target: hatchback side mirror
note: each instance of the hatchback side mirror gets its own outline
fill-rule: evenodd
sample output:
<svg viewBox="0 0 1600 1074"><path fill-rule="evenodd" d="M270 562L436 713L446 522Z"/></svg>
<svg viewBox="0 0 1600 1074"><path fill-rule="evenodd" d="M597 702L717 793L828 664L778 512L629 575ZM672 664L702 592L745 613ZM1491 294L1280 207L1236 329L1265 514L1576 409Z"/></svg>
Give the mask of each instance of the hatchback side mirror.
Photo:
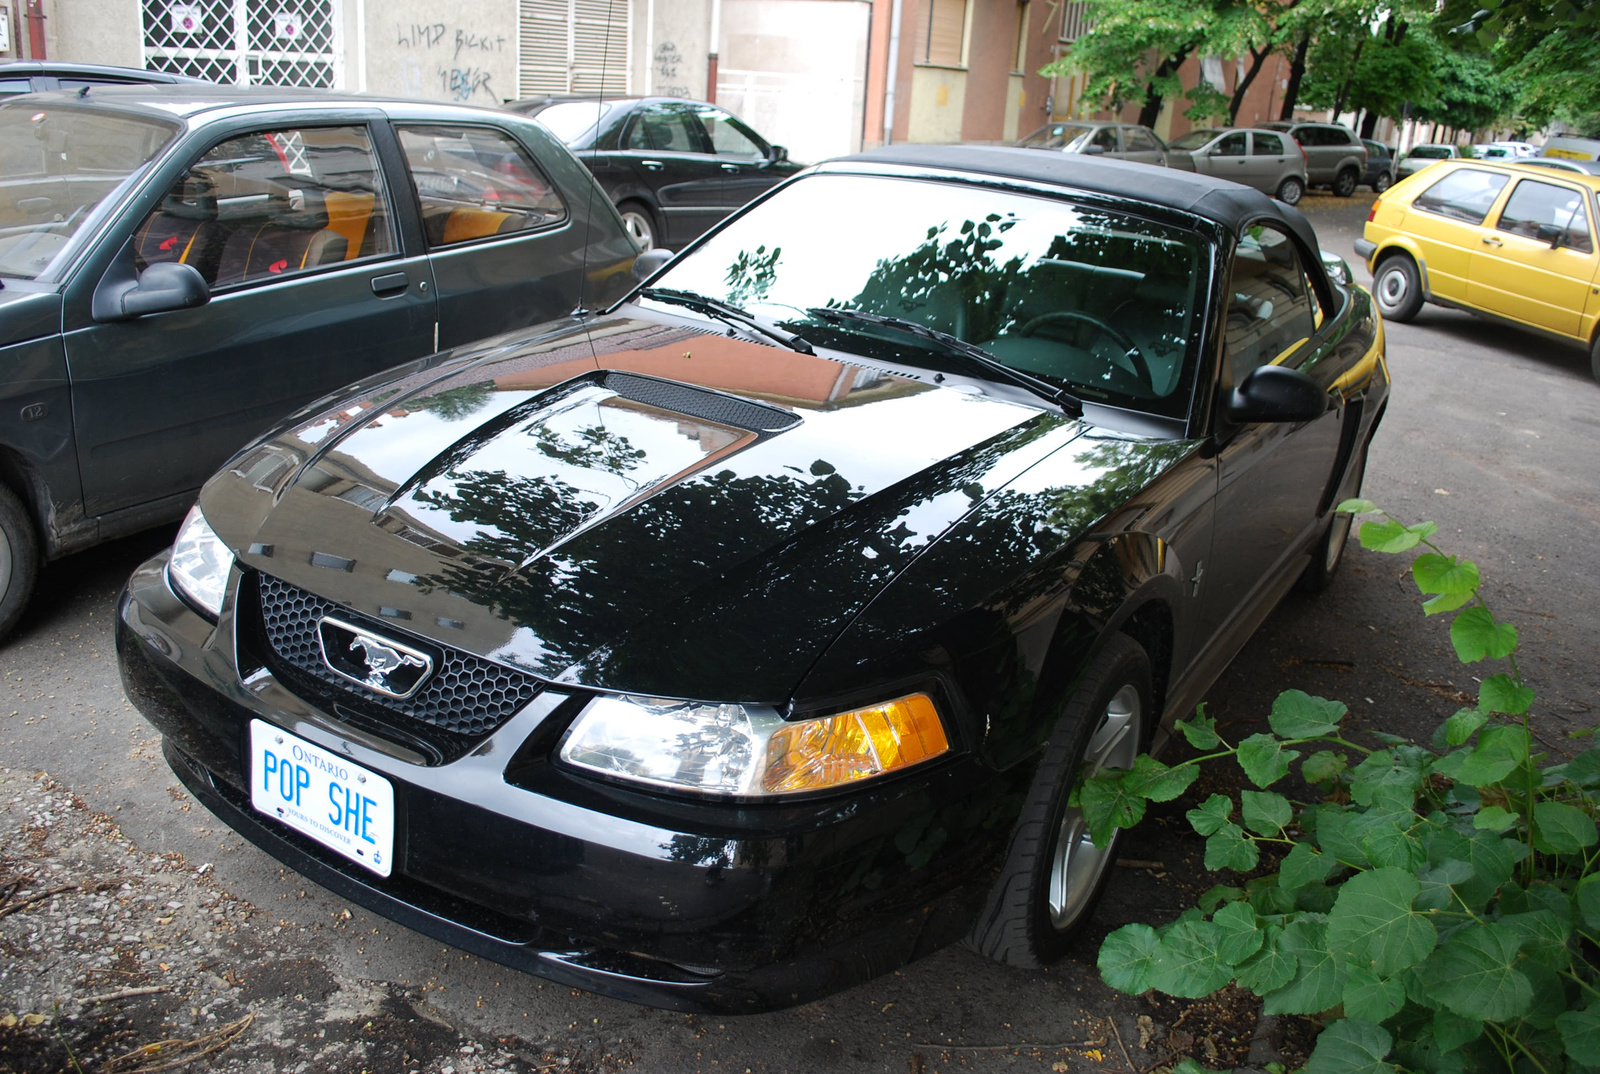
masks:
<svg viewBox="0 0 1600 1074"><path fill-rule="evenodd" d="M787 162L789 158L788 150L784 146L778 145L768 145L766 152L766 156L768 163L778 163Z"/></svg>
<svg viewBox="0 0 1600 1074"><path fill-rule="evenodd" d="M1226 417L1236 424L1302 422L1314 420L1327 411L1329 404L1328 394L1309 376L1298 370L1282 366L1266 365L1253 370L1234 391L1225 408Z"/></svg>
<svg viewBox="0 0 1600 1074"><path fill-rule="evenodd" d="M1536 230L1536 236L1539 241L1548 243L1552 249L1559 248L1562 244L1564 229L1554 224L1538 224Z"/></svg>

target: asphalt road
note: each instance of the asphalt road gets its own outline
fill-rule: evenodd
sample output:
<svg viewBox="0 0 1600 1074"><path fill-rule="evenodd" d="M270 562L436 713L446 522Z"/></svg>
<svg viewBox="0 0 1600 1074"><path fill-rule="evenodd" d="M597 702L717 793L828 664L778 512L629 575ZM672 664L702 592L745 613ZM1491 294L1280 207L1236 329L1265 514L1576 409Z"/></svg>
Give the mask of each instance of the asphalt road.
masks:
<svg viewBox="0 0 1600 1074"><path fill-rule="evenodd" d="M744 1018L691 1018L572 992L460 954L357 910L345 921L341 902L283 870L199 809L179 810L152 731L121 696L110 638L115 595L133 566L171 540L169 529L112 544L52 565L28 616L0 655L0 765L21 772L45 771L115 821L149 855L177 851L192 864L212 863L218 884L277 918L306 928L305 953L342 978L399 982L421 997L428 1013L474 1038L518 1037L573 1056L572 1070L627 1065L642 1071L807 1071L1072 1070L1152 1065L1159 1053L1140 1049L1140 1036L1207 1027L1206 1014L1110 994L1092 969L1097 936L1075 957L1045 972L1021 972L992 965L963 948L951 948L887 977L794 1010ZM1566 733L1594 723L1600 696L1594 578L1600 575L1600 492L1590 462L1600 417L1600 387L1589 377L1587 356L1450 311L1427 308L1413 325L1388 325L1388 359L1395 386L1387 418L1371 449L1365 494L1407 521L1435 520L1443 546L1478 560L1495 610L1521 630L1523 672L1536 691L1537 732L1549 749L1572 750ZM1403 560L1350 549L1336 584L1320 597L1289 596L1211 692L1208 706L1228 729L1260 720L1278 691L1293 686L1348 702L1354 724L1426 738L1477 689L1472 670L1455 663L1444 622L1423 618ZM1161 865L1119 869L1098 921L1107 929L1142 916L1175 914L1214 879L1196 873L1200 842L1177 820L1137 831L1125 855ZM1303 206L1329 249L1350 258L1360 282L1369 279L1351 250L1371 199L1364 191L1354 199L1308 198ZM415 1069L444 1070L449 1054L415 1057Z"/></svg>

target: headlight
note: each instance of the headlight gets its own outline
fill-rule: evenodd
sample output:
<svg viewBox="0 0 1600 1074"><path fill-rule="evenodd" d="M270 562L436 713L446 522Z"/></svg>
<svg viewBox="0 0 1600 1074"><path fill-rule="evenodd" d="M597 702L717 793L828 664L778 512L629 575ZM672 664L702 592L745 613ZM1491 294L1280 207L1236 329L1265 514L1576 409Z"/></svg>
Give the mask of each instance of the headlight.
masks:
<svg viewBox="0 0 1600 1074"><path fill-rule="evenodd" d="M232 552L212 530L197 504L188 514L173 545L168 565L169 580L178 593L215 620L220 614L233 558Z"/></svg>
<svg viewBox="0 0 1600 1074"><path fill-rule="evenodd" d="M927 694L912 694L878 705L820 718L787 722L770 708L732 704L706 704L620 696L600 697L588 704L564 738L558 754L563 761L583 769L672 789L745 796L767 796L823 790L899 770L948 752L948 740L936 708Z"/></svg>

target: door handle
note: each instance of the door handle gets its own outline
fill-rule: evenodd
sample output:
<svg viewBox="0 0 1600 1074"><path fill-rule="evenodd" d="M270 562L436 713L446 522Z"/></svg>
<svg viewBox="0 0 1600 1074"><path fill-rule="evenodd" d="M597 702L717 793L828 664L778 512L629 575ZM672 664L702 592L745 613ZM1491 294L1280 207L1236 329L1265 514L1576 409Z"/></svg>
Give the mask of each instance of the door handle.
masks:
<svg viewBox="0 0 1600 1074"><path fill-rule="evenodd" d="M722 163L720 167L722 171L736 174L740 170L738 166L734 164Z"/></svg>
<svg viewBox="0 0 1600 1074"><path fill-rule="evenodd" d="M1485 244L1495 247L1499 247L1503 246L1502 241L1495 237L1491 236L1482 236L1481 241Z"/></svg>
<svg viewBox="0 0 1600 1074"><path fill-rule="evenodd" d="M408 286L408 275L404 272L396 272L372 278L371 287L374 294L382 297L402 293Z"/></svg>
<svg viewBox="0 0 1600 1074"><path fill-rule="evenodd" d="M641 166L648 170L655 171L659 171L664 169L664 165L661 161L651 160L640 160Z"/></svg>

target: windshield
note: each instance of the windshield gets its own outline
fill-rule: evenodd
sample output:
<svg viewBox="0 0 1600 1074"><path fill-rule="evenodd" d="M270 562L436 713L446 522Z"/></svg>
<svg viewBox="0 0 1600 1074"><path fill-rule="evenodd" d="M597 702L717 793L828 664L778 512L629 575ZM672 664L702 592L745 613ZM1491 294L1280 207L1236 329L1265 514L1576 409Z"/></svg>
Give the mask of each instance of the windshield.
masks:
<svg viewBox="0 0 1600 1074"><path fill-rule="evenodd" d="M1178 139L1169 143L1169 147L1182 150L1189 151L1202 147L1224 132L1214 129L1202 129L1189 132Z"/></svg>
<svg viewBox="0 0 1600 1074"><path fill-rule="evenodd" d="M98 205L153 159L177 134L176 126L158 121L55 104L41 106L36 99L16 100L0 105L0 180L6 189L0 196L0 276L29 279L42 275L67 253L74 237Z"/></svg>
<svg viewBox="0 0 1600 1074"><path fill-rule="evenodd" d="M1442 159L1450 158L1452 154L1450 148L1444 146L1424 145L1413 148L1408 154L1409 158Z"/></svg>
<svg viewBox="0 0 1600 1074"><path fill-rule="evenodd" d="M1093 130L1091 126L1080 124L1051 124L1036 130L1019 141L1018 146L1054 149L1064 148Z"/></svg>
<svg viewBox="0 0 1600 1074"><path fill-rule="evenodd" d="M1102 208L960 184L887 177L818 174L793 183L675 262L657 282L660 286L704 294L769 319L810 342L889 362L970 374L970 365L952 363L947 348L890 327L826 315L829 309L847 309L908 320L975 345L1009 367L1038 376L1085 399L1173 417L1186 416L1197 350L1195 340L1211 262L1208 241L1198 234Z"/></svg>
<svg viewBox="0 0 1600 1074"><path fill-rule="evenodd" d="M579 101L554 104L541 110L534 117L564 143L570 144L590 129L614 106L610 103L599 101Z"/></svg>

